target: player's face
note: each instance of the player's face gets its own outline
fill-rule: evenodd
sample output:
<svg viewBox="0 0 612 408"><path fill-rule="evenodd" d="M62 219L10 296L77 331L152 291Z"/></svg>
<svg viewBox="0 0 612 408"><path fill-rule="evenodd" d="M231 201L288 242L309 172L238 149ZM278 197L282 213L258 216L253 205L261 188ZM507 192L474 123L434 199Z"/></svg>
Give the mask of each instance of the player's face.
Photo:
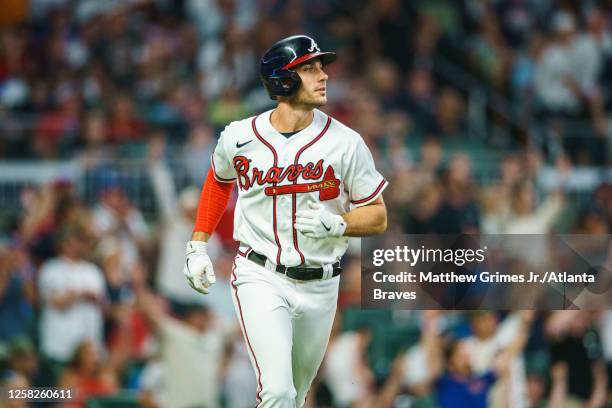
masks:
<svg viewBox="0 0 612 408"><path fill-rule="evenodd" d="M327 104L326 83L328 76L323 70L323 65L319 59L313 59L298 66L295 70L300 75L302 83L298 90L293 96L290 101L293 105L299 105L314 108Z"/></svg>

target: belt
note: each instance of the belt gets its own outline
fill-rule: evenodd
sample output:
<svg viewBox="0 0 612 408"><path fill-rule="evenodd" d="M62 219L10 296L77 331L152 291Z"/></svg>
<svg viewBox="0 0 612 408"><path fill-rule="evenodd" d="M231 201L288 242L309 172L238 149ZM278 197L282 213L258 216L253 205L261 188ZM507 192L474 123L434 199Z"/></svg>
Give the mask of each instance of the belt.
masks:
<svg viewBox="0 0 612 408"><path fill-rule="evenodd" d="M342 272L342 268L340 266L340 262L339 262L323 267L316 268L312 267L289 267L282 265L275 265L275 271L284 275L292 279L304 281L314 280L334 277L338 275ZM251 251L246 254L246 258L255 263L267 269L270 269L265 265L270 265L266 257L253 251Z"/></svg>

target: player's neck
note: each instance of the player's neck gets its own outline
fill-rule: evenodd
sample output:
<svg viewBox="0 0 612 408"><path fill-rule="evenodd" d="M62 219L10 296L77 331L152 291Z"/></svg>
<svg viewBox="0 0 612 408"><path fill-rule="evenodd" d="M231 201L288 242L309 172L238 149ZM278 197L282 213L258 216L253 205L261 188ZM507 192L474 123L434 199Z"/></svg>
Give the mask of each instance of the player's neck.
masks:
<svg viewBox="0 0 612 408"><path fill-rule="evenodd" d="M313 120L314 114L312 109L300 109L285 103L281 102L273 112L270 117L270 121L272 125L277 131L282 133L287 132L294 132L299 131L309 126Z"/></svg>

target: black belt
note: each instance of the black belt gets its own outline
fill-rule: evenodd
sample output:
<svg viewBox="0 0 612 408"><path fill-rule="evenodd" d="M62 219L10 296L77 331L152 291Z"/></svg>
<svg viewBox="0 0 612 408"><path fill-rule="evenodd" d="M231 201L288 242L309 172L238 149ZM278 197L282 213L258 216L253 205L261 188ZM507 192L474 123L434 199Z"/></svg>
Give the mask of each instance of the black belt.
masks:
<svg viewBox="0 0 612 408"><path fill-rule="evenodd" d="M324 278L324 269L321 267L317 268L301 267L289 267L282 265L276 265L276 272L283 274L292 279L304 281L320 279ZM265 268L267 259L264 255L259 254L253 251L252 251L247 254L247 259ZM333 269L332 278L338 275L343 271L340 266L340 262L332 264Z"/></svg>

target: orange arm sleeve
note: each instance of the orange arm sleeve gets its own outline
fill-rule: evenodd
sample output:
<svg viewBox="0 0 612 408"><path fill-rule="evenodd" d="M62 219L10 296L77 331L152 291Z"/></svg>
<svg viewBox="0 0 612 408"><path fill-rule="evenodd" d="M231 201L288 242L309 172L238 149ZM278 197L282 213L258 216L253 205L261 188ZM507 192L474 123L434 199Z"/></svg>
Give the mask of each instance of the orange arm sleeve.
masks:
<svg viewBox="0 0 612 408"><path fill-rule="evenodd" d="M225 211L231 195L234 183L226 183L218 181L214 176L212 168L210 168L208 174L202 189L196 217L194 232L205 232L212 235Z"/></svg>

